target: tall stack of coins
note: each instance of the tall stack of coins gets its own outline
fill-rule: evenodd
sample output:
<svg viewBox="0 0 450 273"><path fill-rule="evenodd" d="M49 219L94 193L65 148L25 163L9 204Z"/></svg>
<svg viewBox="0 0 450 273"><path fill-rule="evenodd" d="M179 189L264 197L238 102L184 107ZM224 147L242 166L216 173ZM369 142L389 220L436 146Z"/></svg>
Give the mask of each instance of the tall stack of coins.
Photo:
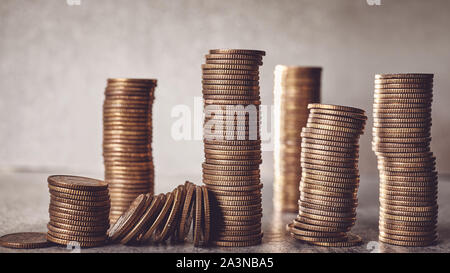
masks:
<svg viewBox="0 0 450 273"><path fill-rule="evenodd" d="M48 185L50 193L50 203L49 210L50 220L47 226L48 228L47 237L48 241L63 245L67 245L75 241L81 247L91 247L100 246L106 243L107 239L106 233L109 227L109 216L110 202L107 183L99 180L75 176L68 176L56 175L48 177Z"/></svg>
<svg viewBox="0 0 450 273"><path fill-rule="evenodd" d="M297 212L298 207L300 175L301 175L300 157L301 149L301 130L306 125L309 112L307 106L310 103L320 103L321 68L315 67L305 67L276 65L274 73L274 97L275 111L274 160L274 207L279 210L284 211Z"/></svg>
<svg viewBox="0 0 450 273"><path fill-rule="evenodd" d="M356 245L361 243L361 238L349 232L356 220L357 194L359 183L358 159L359 155L359 137L363 132L365 124L367 118L363 110L351 107L321 104L309 104L310 113L306 126L302 129L301 160L302 174L300 184L299 212L297 218L287 227L293 238L315 245L335 247Z"/></svg>
<svg viewBox="0 0 450 273"><path fill-rule="evenodd" d="M435 243L437 239L436 229L438 212L437 199L437 173L435 169L435 158L430 149L431 135L431 114L433 79L433 74L381 74L375 76L373 144L372 149L377 154L380 179L380 197L379 240L385 243L403 246L426 246Z"/></svg>
<svg viewBox="0 0 450 273"><path fill-rule="evenodd" d="M152 79L108 79L103 108L103 151L105 170L105 180L109 185L111 200L111 208L110 217L111 223L115 222L137 196L143 193L153 193L154 185L154 168L152 154L152 106L154 98L154 93L157 81Z"/></svg>
<svg viewBox="0 0 450 273"><path fill-rule="evenodd" d="M206 56L206 64L202 65L202 77L204 104L205 110L204 141L205 161L203 165L203 181L211 194L213 232L212 244L219 246L247 246L259 244L262 240L261 221L262 216L260 171L258 166L262 163L261 154L261 143L259 131L259 107L260 103L259 88L259 67L262 63L262 58L264 51L236 49L215 49Z"/></svg>

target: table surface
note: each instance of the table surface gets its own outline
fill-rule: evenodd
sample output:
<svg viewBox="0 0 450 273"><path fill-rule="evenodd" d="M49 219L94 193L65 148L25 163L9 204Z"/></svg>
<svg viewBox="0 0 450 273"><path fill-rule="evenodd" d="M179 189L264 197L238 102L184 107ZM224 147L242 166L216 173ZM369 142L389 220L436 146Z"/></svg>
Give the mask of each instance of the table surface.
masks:
<svg viewBox="0 0 450 273"><path fill-rule="evenodd" d="M139 246L109 245L96 248L82 249L81 252L173 252L184 253L233 252L273 252L284 253L339 252L450 252L450 203L446 201L450 194L450 177L439 177L439 224L438 228L439 236L439 243L434 246L419 248L409 248L386 245L377 242L378 230L378 178L374 176L366 176L362 175L358 197L359 203L357 214L357 222L351 232L358 234L363 238L364 242L361 246L345 248L332 248L311 246L294 240L285 232L285 226L297 216L292 213L282 213L274 211L272 207L272 179L263 179L264 186L263 193L263 206L264 210L263 223L264 238L262 244L257 246L241 248L195 248L190 240L183 244L174 245L170 244ZM0 173L0 235L17 232L32 231L45 232L48 219L48 212L49 196L46 179L49 173ZM0 247L0 252L70 252L66 247L55 246L49 248L26 250L9 249ZM158 178L170 185L176 185L175 181L184 181L183 177L165 177L161 174ZM157 190L164 192L171 190L163 185L158 185Z"/></svg>

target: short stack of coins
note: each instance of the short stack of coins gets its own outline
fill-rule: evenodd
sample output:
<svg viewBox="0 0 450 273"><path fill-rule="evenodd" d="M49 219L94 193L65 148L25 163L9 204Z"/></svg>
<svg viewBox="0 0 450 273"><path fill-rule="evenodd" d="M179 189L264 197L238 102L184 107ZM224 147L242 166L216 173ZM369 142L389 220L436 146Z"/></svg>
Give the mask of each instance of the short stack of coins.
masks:
<svg viewBox="0 0 450 273"><path fill-rule="evenodd" d="M212 245L234 247L255 245L260 244L263 236L261 228L262 208L261 202L262 198L259 166L262 162L261 155L261 143L259 129L259 107L260 103L259 82L259 67L262 63L262 58L265 54L265 51L236 49L216 49L209 52L206 56L206 64L202 64L202 83L205 112L204 141L205 161L203 165L203 181L211 194L212 240Z"/></svg>
<svg viewBox="0 0 450 273"><path fill-rule="evenodd" d="M373 139L372 148L377 155L380 180L380 195L379 242L403 246L426 246L434 244L437 239L437 219L438 215L437 194L438 179L435 167L435 158L430 148L431 136L431 111L433 91L433 74L377 74L375 78Z"/></svg>
<svg viewBox="0 0 450 273"><path fill-rule="evenodd" d="M307 67L276 65L274 73L274 117L275 121L274 140L274 195L273 199L275 209L282 211L297 212L298 208L299 191L298 191L301 173L300 159L301 147L301 130L306 125L309 112L307 105L310 103L320 103L321 68L317 67Z"/></svg>
<svg viewBox="0 0 450 273"><path fill-rule="evenodd" d="M48 177L48 185L50 193L50 201L49 212L50 220L48 224L47 240L62 245L70 245L84 247L92 247L104 245L107 241L107 231L109 227L109 217L110 201L108 191L108 185L104 181L89 178L74 176L55 175Z"/></svg>
<svg viewBox="0 0 450 273"><path fill-rule="evenodd" d="M103 107L103 152L105 171L105 180L109 185L111 200L110 220L113 224L139 194L153 193L154 187L154 168L152 154L152 108L157 81L152 79L129 79L115 78L108 79Z"/></svg>
<svg viewBox="0 0 450 273"><path fill-rule="evenodd" d="M352 107L322 104L309 104L310 113L306 126L301 130L302 142L301 163L302 171L300 185L299 213L292 223L287 226L293 238L315 245L333 247L353 246L362 243L360 236L349 233L356 220L357 196L359 181L358 159L359 155L359 139L363 132L367 118L364 110Z"/></svg>

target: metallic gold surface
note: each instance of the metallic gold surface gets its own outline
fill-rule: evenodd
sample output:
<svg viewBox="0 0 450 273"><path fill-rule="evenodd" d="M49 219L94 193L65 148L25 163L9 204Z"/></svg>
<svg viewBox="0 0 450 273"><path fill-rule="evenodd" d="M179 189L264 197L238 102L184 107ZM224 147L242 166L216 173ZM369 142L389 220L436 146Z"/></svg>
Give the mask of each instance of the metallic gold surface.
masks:
<svg viewBox="0 0 450 273"><path fill-rule="evenodd" d="M435 169L435 158L430 149L431 111L432 98L433 74L377 74L375 79L374 108L374 122L372 148L378 159L378 167L380 174L380 191L379 240L384 243L403 246L425 246L434 244L437 239L436 229L438 210L436 203L437 195L437 173Z"/></svg>
<svg viewBox="0 0 450 273"><path fill-rule="evenodd" d="M297 217L287 228L293 238L310 244L331 247L348 247L361 244L362 240L359 236L347 233L353 226L356 220L357 194L359 183L358 158L358 144L359 138L363 133L366 118L364 110L356 108L336 105L313 104L307 105L311 112L304 128L300 130L301 142L301 149L298 165L302 168L298 174L300 180L298 204L299 211ZM327 125L319 128L313 125ZM335 132L342 132L340 135Z"/></svg>

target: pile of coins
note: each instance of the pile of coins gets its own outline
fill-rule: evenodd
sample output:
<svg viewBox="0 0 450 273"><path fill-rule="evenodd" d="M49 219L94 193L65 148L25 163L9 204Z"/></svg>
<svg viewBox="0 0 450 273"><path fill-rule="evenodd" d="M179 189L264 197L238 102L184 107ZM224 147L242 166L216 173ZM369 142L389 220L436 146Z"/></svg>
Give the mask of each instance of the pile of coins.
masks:
<svg viewBox="0 0 450 273"><path fill-rule="evenodd" d="M152 154L152 106L154 99L154 93L157 81L150 79L108 79L103 107L103 151L105 171L105 180L109 185L111 200L110 220L113 224L136 197L144 192L153 194L154 186L154 168Z"/></svg>
<svg viewBox="0 0 450 273"><path fill-rule="evenodd" d="M259 114L260 97L259 88L259 67L262 63L262 57L265 51L236 49L216 49L211 51L206 56L206 64L202 64L202 81L205 117L204 132L204 141L205 161L203 165L203 182L211 193L213 228L212 245L236 247L260 244L263 236L261 229L262 208L261 201L262 197L259 165L262 163L261 154L261 144L259 128L260 121Z"/></svg>
<svg viewBox="0 0 450 273"><path fill-rule="evenodd" d="M141 194L134 200L126 212L122 214L108 232L109 237L112 242L119 242L123 244L139 244L150 242L155 244L164 242L169 239L173 242L184 242L192 224L193 228L193 240L195 246L205 246L209 243L211 231L210 230L210 205L208 191L205 186L197 186L187 181L184 185L180 185L171 192L154 196L147 194Z"/></svg>
<svg viewBox="0 0 450 273"><path fill-rule="evenodd" d="M275 121L274 140L274 195L273 199L275 209L282 211L297 212L298 207L300 175L301 175L300 157L301 151L301 130L306 125L309 112L307 105L310 103L320 103L321 68L317 67L305 67L276 65L274 73L274 117Z"/></svg>
<svg viewBox="0 0 450 273"><path fill-rule="evenodd" d="M109 217L110 201L108 193L108 184L99 180L84 177L55 175L48 177L48 185L50 193L50 201L49 212L50 220L48 224L47 240L56 244L67 245L73 242L77 242L80 247L92 247L104 245L107 240L107 231L109 227Z"/></svg>
<svg viewBox="0 0 450 273"><path fill-rule="evenodd" d="M367 118L363 110L351 107L322 104L309 104L310 113L306 126L302 129L301 160L302 174L300 184L299 212L297 218L287 227L293 238L315 245L333 247L353 246L362 243L360 236L349 233L356 220L357 194L359 183L358 159L359 155L359 137L363 132L365 124Z"/></svg>
<svg viewBox="0 0 450 273"><path fill-rule="evenodd" d="M403 246L427 246L435 243L437 239L436 229L438 212L437 197L437 186L438 182L434 156L430 149L431 135L431 113L433 82L433 74L381 74L375 76L374 113L373 138L372 147L377 156L380 179L380 197L379 240L385 243Z"/></svg>

